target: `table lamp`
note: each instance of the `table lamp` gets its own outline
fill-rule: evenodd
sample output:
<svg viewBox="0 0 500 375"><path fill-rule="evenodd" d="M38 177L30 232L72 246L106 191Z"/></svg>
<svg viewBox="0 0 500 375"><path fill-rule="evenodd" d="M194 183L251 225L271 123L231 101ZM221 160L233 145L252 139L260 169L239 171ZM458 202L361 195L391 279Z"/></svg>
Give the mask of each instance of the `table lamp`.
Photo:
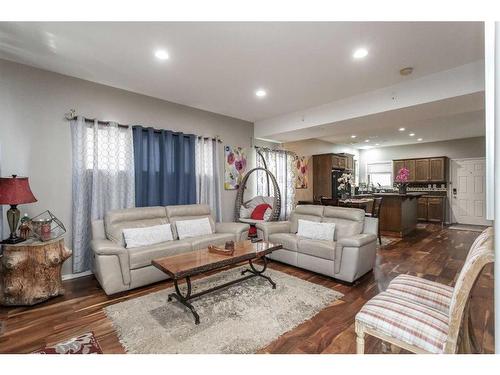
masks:
<svg viewBox="0 0 500 375"><path fill-rule="evenodd" d="M16 205L23 204L32 203L37 201L30 189L27 177L17 177L17 175L12 175L12 177L4 178L0 178L0 205L10 205L11 207L6 213L9 226L11 232L9 238L1 242L3 244L15 244L24 241L24 239L17 236L16 232L20 217L20 212Z"/></svg>

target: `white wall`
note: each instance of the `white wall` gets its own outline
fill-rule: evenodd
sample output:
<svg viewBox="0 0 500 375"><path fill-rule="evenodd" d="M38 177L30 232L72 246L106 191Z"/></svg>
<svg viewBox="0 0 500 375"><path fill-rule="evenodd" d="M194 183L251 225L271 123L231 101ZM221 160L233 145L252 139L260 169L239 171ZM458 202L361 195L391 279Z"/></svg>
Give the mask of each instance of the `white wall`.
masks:
<svg viewBox="0 0 500 375"><path fill-rule="evenodd" d="M359 154L358 150L348 146L339 144L335 144L317 139L309 139L307 140L294 142L284 143L283 148L294 152L299 156L308 156L309 166L307 175L309 184L307 189L297 189L295 199L297 201L302 200L309 201L313 200L313 170L312 155L318 154L335 153L346 153L353 154L355 159L358 159Z"/></svg>
<svg viewBox="0 0 500 375"><path fill-rule="evenodd" d="M360 151L360 180L366 183L366 166L367 162L385 161L391 161L396 159L415 158L423 157L446 156L451 159L456 158L462 158L485 157L485 137L475 137L473 138L460 139L454 140L437 142L421 143L408 145L376 148Z"/></svg>
<svg viewBox="0 0 500 375"><path fill-rule="evenodd" d="M35 204L20 206L21 213L36 214L49 209L62 220L69 230L66 239L67 246L71 247L71 144L69 123L64 118L64 114L73 107L81 115L128 124L138 124L209 136L219 135L226 144L250 148L253 134L253 124L240 120L188 107L86 81L6 61L0 60L0 156L3 176L14 174L29 176L31 188L38 200ZM236 191L222 191L223 220L232 220ZM69 261L65 265L63 273L70 273ZM221 171L223 171L223 147L221 147ZM254 158L250 156L252 163Z"/></svg>

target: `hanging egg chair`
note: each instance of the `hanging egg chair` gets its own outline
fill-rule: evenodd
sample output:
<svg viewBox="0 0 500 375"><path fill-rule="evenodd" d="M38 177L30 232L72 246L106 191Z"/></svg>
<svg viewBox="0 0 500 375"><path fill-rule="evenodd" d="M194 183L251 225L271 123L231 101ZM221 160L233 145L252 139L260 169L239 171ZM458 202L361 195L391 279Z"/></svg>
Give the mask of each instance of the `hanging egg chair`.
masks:
<svg viewBox="0 0 500 375"><path fill-rule="evenodd" d="M243 178L238 190L236 198L234 216L236 221L244 222L250 224L255 224L264 221L278 221L280 217L281 207L281 196L278 184L275 177L267 168L258 167L250 170ZM267 187L268 197L264 197L258 196L246 201L244 199L244 194L247 182L251 174L258 171L262 171L266 173L266 176L268 185ZM272 211L267 220L260 220L248 218L242 218L241 213L242 207L247 208L253 202L261 202L270 205ZM272 183L274 196L270 197L270 183Z"/></svg>

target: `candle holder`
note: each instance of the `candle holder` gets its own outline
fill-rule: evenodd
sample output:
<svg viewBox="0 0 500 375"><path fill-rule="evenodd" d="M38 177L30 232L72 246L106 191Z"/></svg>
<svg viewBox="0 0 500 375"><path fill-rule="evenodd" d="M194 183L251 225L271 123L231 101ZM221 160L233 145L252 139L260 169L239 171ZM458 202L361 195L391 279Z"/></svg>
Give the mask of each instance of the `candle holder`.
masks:
<svg viewBox="0 0 500 375"><path fill-rule="evenodd" d="M43 242L52 240L62 236L67 232L62 222L54 215L48 210L32 218L29 223L30 228L34 236Z"/></svg>

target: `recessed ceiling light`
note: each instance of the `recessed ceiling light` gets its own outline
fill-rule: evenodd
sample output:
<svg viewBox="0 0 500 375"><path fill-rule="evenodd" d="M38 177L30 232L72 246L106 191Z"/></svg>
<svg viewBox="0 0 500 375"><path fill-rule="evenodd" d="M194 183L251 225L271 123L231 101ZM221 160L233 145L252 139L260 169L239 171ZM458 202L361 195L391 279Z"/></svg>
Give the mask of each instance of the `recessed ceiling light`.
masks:
<svg viewBox="0 0 500 375"><path fill-rule="evenodd" d="M415 133L410 133L409 136L411 137L415 136Z"/></svg>
<svg viewBox="0 0 500 375"><path fill-rule="evenodd" d="M368 139L367 139L363 142L367 142L366 143L371 141Z"/></svg>
<svg viewBox="0 0 500 375"><path fill-rule="evenodd" d="M400 132L407 130L403 127L402 127L398 129L400 131L402 131Z"/></svg>
<svg viewBox="0 0 500 375"><path fill-rule="evenodd" d="M379 146L381 144L377 143L376 142L375 146Z"/></svg>
<svg viewBox="0 0 500 375"><path fill-rule="evenodd" d="M418 138L417 141L419 141L419 142L423 140L423 138Z"/></svg>
<svg viewBox="0 0 500 375"><path fill-rule="evenodd" d="M261 89L260 89L256 91L255 94L258 97L265 97L267 94L265 90Z"/></svg>
<svg viewBox="0 0 500 375"><path fill-rule="evenodd" d="M366 57L368 54L368 52L366 48L359 48L354 51L353 56L356 59L360 59Z"/></svg>
<svg viewBox="0 0 500 375"><path fill-rule="evenodd" d="M351 135L352 140L353 139L357 137L356 135Z"/></svg>
<svg viewBox="0 0 500 375"><path fill-rule="evenodd" d="M161 60L167 60L169 59L169 55L167 51L162 49L158 49L160 50L156 50L154 54L156 58L160 59Z"/></svg>

